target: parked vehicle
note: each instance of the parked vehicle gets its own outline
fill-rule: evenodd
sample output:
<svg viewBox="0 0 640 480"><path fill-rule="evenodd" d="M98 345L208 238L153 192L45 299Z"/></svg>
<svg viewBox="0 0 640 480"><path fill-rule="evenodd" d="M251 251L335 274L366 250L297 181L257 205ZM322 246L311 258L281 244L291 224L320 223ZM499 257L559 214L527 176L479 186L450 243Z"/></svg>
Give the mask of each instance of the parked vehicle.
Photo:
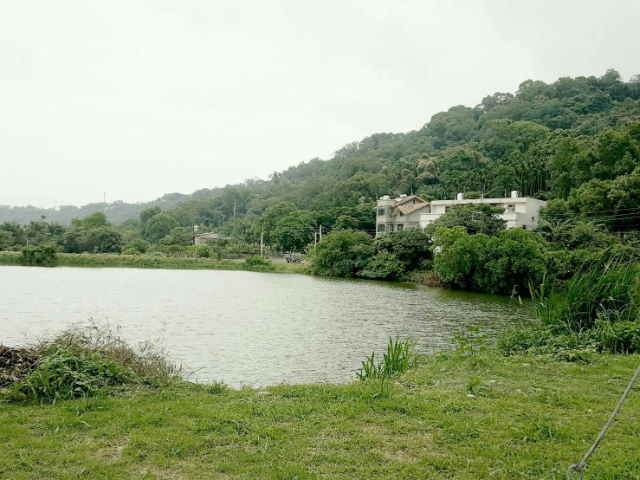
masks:
<svg viewBox="0 0 640 480"><path fill-rule="evenodd" d="M301 263L302 261L302 253L292 251L284 254L284 258L287 263Z"/></svg>

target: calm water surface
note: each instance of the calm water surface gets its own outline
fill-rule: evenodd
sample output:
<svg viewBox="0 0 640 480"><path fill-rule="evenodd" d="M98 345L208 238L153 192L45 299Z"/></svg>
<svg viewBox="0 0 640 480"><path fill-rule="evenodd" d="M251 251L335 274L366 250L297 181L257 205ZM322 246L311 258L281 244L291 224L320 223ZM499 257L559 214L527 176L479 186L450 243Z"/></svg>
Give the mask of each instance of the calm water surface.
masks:
<svg viewBox="0 0 640 480"><path fill-rule="evenodd" d="M165 270L119 268L47 268L0 266L0 344L19 345L42 335L91 318L106 321L119 326L124 337L133 342L162 339L172 359L194 372L190 378L201 382L219 380L233 386L327 381L337 382L353 380L362 359L372 351L384 349L390 336L411 335L419 339L420 351L429 352L451 347L451 337L471 323L481 324L486 332L495 333L507 321L530 318L531 311L508 298L396 283L321 278L291 274L276 274L233 271Z"/></svg>

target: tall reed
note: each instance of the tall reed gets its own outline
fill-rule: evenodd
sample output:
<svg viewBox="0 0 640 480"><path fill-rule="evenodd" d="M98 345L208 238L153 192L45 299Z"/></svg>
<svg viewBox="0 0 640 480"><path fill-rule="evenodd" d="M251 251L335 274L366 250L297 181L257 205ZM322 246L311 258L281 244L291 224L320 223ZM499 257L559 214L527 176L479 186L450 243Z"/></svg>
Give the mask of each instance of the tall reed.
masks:
<svg viewBox="0 0 640 480"><path fill-rule="evenodd" d="M640 279L638 269L634 264L622 263L619 259L605 255L602 259L587 269L576 272L563 289L555 290L546 277L538 289L530 289L536 304L536 312L539 319L546 325L556 330L566 332L580 332L592 329L603 321L611 323L638 321L640 313Z"/></svg>

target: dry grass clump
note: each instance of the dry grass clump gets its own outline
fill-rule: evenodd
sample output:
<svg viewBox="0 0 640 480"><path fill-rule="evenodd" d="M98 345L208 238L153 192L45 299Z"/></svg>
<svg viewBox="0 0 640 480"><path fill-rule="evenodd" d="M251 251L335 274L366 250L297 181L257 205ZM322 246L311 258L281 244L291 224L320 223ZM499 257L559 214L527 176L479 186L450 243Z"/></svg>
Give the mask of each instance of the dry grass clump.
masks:
<svg viewBox="0 0 640 480"><path fill-rule="evenodd" d="M0 386L4 397L8 400L31 400L53 402L59 400L89 397L131 385L141 384L158 386L171 380L181 378L181 369L168 361L161 344L157 342L141 342L135 349L122 339L117 328L91 321L87 324L74 325L59 333L40 340L28 347L20 349L0 347Z"/></svg>
<svg viewBox="0 0 640 480"><path fill-rule="evenodd" d="M151 377L159 379L168 379L181 376L182 369L167 360L167 355L162 343L147 341L138 343L137 348L132 347L119 334L118 328L106 323L91 321L85 324L76 324L48 338L43 338L30 347L31 351L42 357L55 349L61 348L71 351L80 351L88 353L96 353L117 364L130 369L141 377Z"/></svg>
<svg viewBox="0 0 640 480"><path fill-rule="evenodd" d="M4 346L0 346L0 386L12 384L22 380L32 371L36 368L40 357L30 350L22 348L13 348Z"/></svg>

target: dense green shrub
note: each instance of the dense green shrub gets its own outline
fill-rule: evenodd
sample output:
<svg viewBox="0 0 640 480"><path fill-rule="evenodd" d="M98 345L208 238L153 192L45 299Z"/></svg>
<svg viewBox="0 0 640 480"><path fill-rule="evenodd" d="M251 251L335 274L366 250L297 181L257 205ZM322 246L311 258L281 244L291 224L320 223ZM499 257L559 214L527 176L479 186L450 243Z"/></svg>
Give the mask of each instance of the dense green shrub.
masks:
<svg viewBox="0 0 640 480"><path fill-rule="evenodd" d="M57 262L57 255L59 248L56 244L47 244L42 246L30 247L26 247L22 249L21 263L28 266L54 266Z"/></svg>
<svg viewBox="0 0 640 480"><path fill-rule="evenodd" d="M423 263L432 258L431 245L431 237L418 228L410 228L406 230L393 232L381 236L375 239L374 244L375 249L378 254L388 253L394 255L397 260L402 264L403 273L421 268Z"/></svg>
<svg viewBox="0 0 640 480"><path fill-rule="evenodd" d="M622 262L615 256L605 255L603 259L591 265L589 269L577 271L562 289L551 285L547 278L538 289L533 289L538 325L511 327L501 337L497 345L506 354L525 352L551 354L567 360L587 360L589 352L606 351L621 353L640 352L640 283L637 265Z"/></svg>
<svg viewBox="0 0 640 480"><path fill-rule="evenodd" d="M141 253L146 253L148 250L150 246L149 242L143 239L139 238L134 238L136 239L131 240L127 246L127 247L131 248L135 248L137 250Z"/></svg>
<svg viewBox="0 0 640 480"><path fill-rule="evenodd" d="M274 271L275 267L270 259L258 256L253 257L247 257L244 262L243 269L247 270Z"/></svg>
<svg viewBox="0 0 640 480"><path fill-rule="evenodd" d="M633 264L622 262L616 257L606 256L586 270L576 272L563 289L557 291L547 280L537 289L533 289L537 314L542 323L558 330L578 332L594 328L599 320L611 323L637 321L640 316L640 285L638 268Z"/></svg>
<svg viewBox="0 0 640 480"><path fill-rule="evenodd" d="M374 251L373 242L370 236L362 232L355 232L348 230L339 230L327 235L316 247L310 246L307 255L311 261L310 272L314 274L331 276L352 277L365 268Z"/></svg>
<svg viewBox="0 0 640 480"><path fill-rule="evenodd" d="M137 348L130 347L109 325L92 323L87 325L74 325L52 337L42 339L37 343L19 351L5 349L5 360L0 362L5 378L16 379L14 392L8 392L9 400L30 399L41 401L53 401L91 396L117 386L124 386L131 384L163 385L174 378L180 378L181 369L168 362L161 344L145 342L138 343ZM6 359L7 355L15 357L19 353L18 362L13 358Z"/></svg>
<svg viewBox="0 0 640 480"><path fill-rule="evenodd" d="M390 280L400 278L405 272L405 267L395 254L384 251L376 253L372 258L368 260L364 269L357 272L357 276L364 278Z"/></svg>
<svg viewBox="0 0 640 480"><path fill-rule="evenodd" d="M12 233L8 231L2 230L0 230L0 251L9 249L11 247L15 244L15 239Z"/></svg>
<svg viewBox="0 0 640 480"><path fill-rule="evenodd" d="M526 294L530 284L539 284L546 272L541 239L536 235L521 229L504 230L492 238L482 234L469 235L463 227L455 227L451 229L437 229L434 242L443 250L434 257L434 269L445 283L456 287L484 292L507 294L511 293Z"/></svg>
<svg viewBox="0 0 640 480"><path fill-rule="evenodd" d="M106 358L98 353L79 350L73 350L57 347L44 358L35 370L20 383L19 388L28 398L51 401L86 397L94 395L107 387L134 382L136 377L133 371Z"/></svg>
<svg viewBox="0 0 640 480"><path fill-rule="evenodd" d="M495 293L506 293L529 294L529 285L536 285L541 282L546 272L543 253L543 246L540 237L530 232L517 228L500 232L497 236L491 238L487 244L487 249L480 258L481 264L478 269L477 278L478 290Z"/></svg>
<svg viewBox="0 0 640 480"><path fill-rule="evenodd" d="M196 249L196 253L197 257L202 258L208 258L212 256L212 247L201 245L203 246L197 246Z"/></svg>

